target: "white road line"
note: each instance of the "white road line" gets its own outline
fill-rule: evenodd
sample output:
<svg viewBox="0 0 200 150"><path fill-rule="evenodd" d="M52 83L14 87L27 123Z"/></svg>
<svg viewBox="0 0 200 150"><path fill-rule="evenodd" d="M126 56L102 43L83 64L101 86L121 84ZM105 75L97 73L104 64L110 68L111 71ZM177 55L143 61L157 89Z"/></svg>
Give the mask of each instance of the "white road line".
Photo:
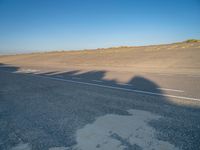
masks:
<svg viewBox="0 0 200 150"><path fill-rule="evenodd" d="M104 81L98 80L93 80L91 81L98 82L102 82Z"/></svg>
<svg viewBox="0 0 200 150"><path fill-rule="evenodd" d="M171 74L156 74L159 76L174 76Z"/></svg>
<svg viewBox="0 0 200 150"><path fill-rule="evenodd" d="M61 75L56 75L56 77L63 78L63 76Z"/></svg>
<svg viewBox="0 0 200 150"><path fill-rule="evenodd" d="M200 75L188 75L186 76L191 77L200 78Z"/></svg>
<svg viewBox="0 0 200 150"><path fill-rule="evenodd" d="M118 87L113 86L105 85L98 84L85 82L79 81L70 80L57 78L53 77L38 75L31 74L27 74L27 76L31 76L43 78L54 80L68 82L72 83L76 83L85 85L89 85L93 86L106 88L119 90L124 91L133 92L142 94L151 95L159 96L168 97L180 99L188 100L199 101L200 103L200 99L196 98L189 97L179 96L172 95L166 94L157 93L145 91L140 90L136 90L124 88ZM7 71L3 71L3 72L12 73L12 72ZM26 75L25 73L24 75Z"/></svg>
<svg viewBox="0 0 200 150"><path fill-rule="evenodd" d="M126 83L116 83L120 85L132 86L133 86L133 85Z"/></svg>
<svg viewBox="0 0 200 150"><path fill-rule="evenodd" d="M82 78L76 77L72 77L72 79L76 79L80 80Z"/></svg>
<svg viewBox="0 0 200 150"><path fill-rule="evenodd" d="M179 90L166 88L157 88L157 89L169 91L180 92L185 92L183 90Z"/></svg>
<svg viewBox="0 0 200 150"><path fill-rule="evenodd" d="M188 97L180 96L178 96L166 94L157 93L145 91L140 90L136 90L124 88L112 86L106 85L104 85L93 83L84 82L80 81L76 81L64 79L55 78L53 77L49 77L38 75L33 75L31 76L36 76L36 77L38 76L42 78L45 78L55 80L67 82L82 84L86 85L90 85L94 86L107 88L111 89L115 89L119 90L132 92L144 94L151 95L162 96L175 98L188 100L199 101L200 101L200 99Z"/></svg>
<svg viewBox="0 0 200 150"><path fill-rule="evenodd" d="M39 70L31 69L24 69L16 71L18 72L21 73L19 72L24 73L34 73L39 72Z"/></svg>

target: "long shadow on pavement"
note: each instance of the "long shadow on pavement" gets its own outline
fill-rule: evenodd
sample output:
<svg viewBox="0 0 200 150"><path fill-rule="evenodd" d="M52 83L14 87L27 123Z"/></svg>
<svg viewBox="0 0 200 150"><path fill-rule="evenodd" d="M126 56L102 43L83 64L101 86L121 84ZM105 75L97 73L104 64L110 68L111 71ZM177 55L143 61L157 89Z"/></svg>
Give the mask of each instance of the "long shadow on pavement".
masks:
<svg viewBox="0 0 200 150"><path fill-rule="evenodd" d="M200 118L199 120L200 109L197 107L176 104L171 102L169 98L161 96L146 95L132 92L120 91L114 89L102 88L101 87L70 83L62 82L38 77L36 75L52 77L58 77L64 79L82 79L85 81L99 81L98 84L115 85L119 87L123 87L123 85L119 85L116 80L105 80L104 78L107 71L94 71L82 72L78 70L61 73L52 72L46 73L42 73L35 75L35 73L22 73L24 72L13 74L15 75L6 72L16 73L20 68L3 64L0 64L0 70L3 70L7 72L0 71L0 150L9 149L21 142L30 144L33 149L38 149L45 150L54 147L59 147L63 146L68 147L72 146L76 144L76 139L75 134L77 130L82 128L86 125L94 122L96 118L109 114L130 115L126 110L135 109L147 111L162 116L162 118L158 120L152 120L149 124L157 130L157 138L164 141L168 141L172 144L182 149L189 150L189 149L198 150L200 147ZM157 84L141 76L136 76L130 80L127 84L131 84L137 86L141 86L143 90L151 89L155 92L161 94L163 93Z"/></svg>

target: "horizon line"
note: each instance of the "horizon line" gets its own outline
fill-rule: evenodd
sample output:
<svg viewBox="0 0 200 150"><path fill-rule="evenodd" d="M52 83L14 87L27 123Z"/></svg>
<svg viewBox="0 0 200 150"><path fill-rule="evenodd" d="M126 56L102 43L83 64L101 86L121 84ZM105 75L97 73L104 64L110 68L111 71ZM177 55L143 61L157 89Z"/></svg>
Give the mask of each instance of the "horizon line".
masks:
<svg viewBox="0 0 200 150"><path fill-rule="evenodd" d="M174 42L170 43L166 42L167 43L151 44L135 45L126 46L128 45L116 46L103 47L91 48L75 49L58 49L46 50L48 49L44 50L34 50L27 52L12 52L5 54L7 53L3 54L3 53L1 54L0 52L0 56L4 56L17 55L29 54L44 53L61 52L71 52L84 51L101 50L110 49L115 48L115 49L119 48L123 48L140 47L156 46L167 45L176 44L187 43L191 43L200 42L200 40L198 39L189 39L182 41L178 42ZM11 51L13 50L8 50Z"/></svg>

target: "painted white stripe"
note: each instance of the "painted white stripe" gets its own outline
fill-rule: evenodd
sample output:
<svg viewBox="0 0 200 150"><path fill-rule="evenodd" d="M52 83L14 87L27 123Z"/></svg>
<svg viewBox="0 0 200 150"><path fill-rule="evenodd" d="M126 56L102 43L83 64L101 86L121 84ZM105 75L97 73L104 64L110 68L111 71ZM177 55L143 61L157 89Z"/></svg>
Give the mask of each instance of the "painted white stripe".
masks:
<svg viewBox="0 0 200 150"><path fill-rule="evenodd" d="M98 80L93 80L91 81L98 82L102 82L104 81Z"/></svg>
<svg viewBox="0 0 200 150"><path fill-rule="evenodd" d="M78 79L78 80L82 78L74 77L72 77L72 79Z"/></svg>
<svg viewBox="0 0 200 150"><path fill-rule="evenodd" d="M150 95L161 96L174 98L187 100L200 101L200 99L196 98L189 97L179 96L172 95L166 94L157 93L145 91L140 90L136 90L124 88L112 86L107 85L103 85L92 83L78 81L63 79L52 77L37 75L31 74L27 74L27 76L31 76L43 78L48 79L67 82L74 83L76 83L81 84L94 86L106 88L119 90L124 91L133 92L137 93ZM3 72L12 73L12 72L7 71L3 71ZM26 75L25 73L24 75Z"/></svg>
<svg viewBox="0 0 200 150"><path fill-rule="evenodd" d="M156 75L165 76L173 76L173 74L169 74L165 73L165 75L163 72L162 74L158 74Z"/></svg>
<svg viewBox="0 0 200 150"><path fill-rule="evenodd" d="M116 83L120 85L133 86L131 84L123 83Z"/></svg>
<svg viewBox="0 0 200 150"><path fill-rule="evenodd" d="M186 76L191 77L200 78L200 76L198 75L188 75Z"/></svg>
<svg viewBox="0 0 200 150"><path fill-rule="evenodd" d="M100 87L106 88L119 90L132 92L144 94L151 95L162 96L175 98L188 100L199 101L200 101L200 99L188 97L180 96L178 96L166 94L157 93L145 91L140 90L136 90L124 88L112 86L106 85L104 85L93 83L84 82L80 81L76 81L64 79L55 78L53 77L49 77L38 75L30 75L32 76L36 76L36 77L38 76L42 78L45 78L55 80L67 82L82 84L86 85L90 85Z"/></svg>
<svg viewBox="0 0 200 150"><path fill-rule="evenodd" d="M63 76L61 75L56 75L56 77L63 78Z"/></svg>
<svg viewBox="0 0 200 150"><path fill-rule="evenodd" d="M21 69L23 70L19 70L15 72L24 73L32 73L39 72L39 70L31 69Z"/></svg>
<svg viewBox="0 0 200 150"><path fill-rule="evenodd" d="M179 90L166 88L157 88L157 89L169 91L180 92L185 92L183 90Z"/></svg>

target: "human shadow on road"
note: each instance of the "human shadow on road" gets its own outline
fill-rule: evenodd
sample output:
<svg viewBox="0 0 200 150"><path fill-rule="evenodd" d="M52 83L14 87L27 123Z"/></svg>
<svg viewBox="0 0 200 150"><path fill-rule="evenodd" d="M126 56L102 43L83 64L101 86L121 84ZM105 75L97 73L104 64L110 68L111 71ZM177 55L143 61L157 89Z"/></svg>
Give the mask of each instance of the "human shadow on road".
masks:
<svg viewBox="0 0 200 150"><path fill-rule="evenodd" d="M144 110L162 116L160 120L152 120L149 124L157 130L157 138L164 141L168 141L172 144L183 149L198 149L200 146L200 118L199 120L200 109L185 105L180 105L176 103L172 103L168 97L162 96L163 92L156 83L146 78L139 76L134 77L127 83L135 86L129 87L120 84L115 80L105 80L106 71L91 71L83 72L79 70L64 72L31 73L22 73L24 72L15 73L21 68L4 64L0 64L0 146L0 150L9 149L19 143L29 143L33 149L40 149L45 150L54 147L69 147L76 144L76 131L94 122L96 118L109 114L126 115L130 115L127 110L133 109ZM133 91L136 87L143 91L151 91L160 95L150 95L143 93ZM76 82L62 82L62 80L74 81ZM91 84L81 84L83 83L93 83ZM122 90L124 89L132 89L130 90ZM56 79L63 79L61 80L53 80Z"/></svg>

